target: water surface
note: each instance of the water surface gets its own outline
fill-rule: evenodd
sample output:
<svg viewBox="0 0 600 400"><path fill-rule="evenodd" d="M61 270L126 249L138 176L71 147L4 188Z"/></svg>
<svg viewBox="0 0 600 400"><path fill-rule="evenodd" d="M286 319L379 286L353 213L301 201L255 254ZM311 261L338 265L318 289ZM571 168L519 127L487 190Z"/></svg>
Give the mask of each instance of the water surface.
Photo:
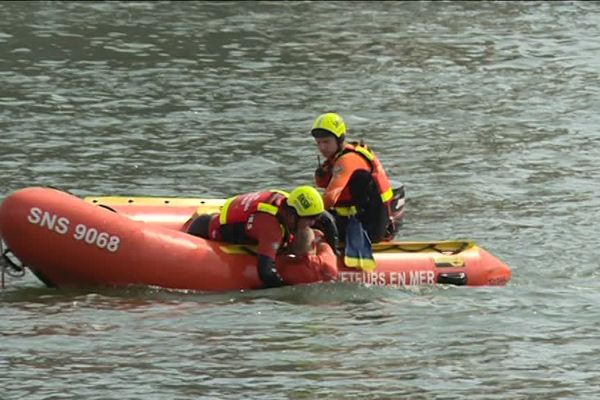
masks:
<svg viewBox="0 0 600 400"><path fill-rule="evenodd" d="M289 189L310 182L317 155L309 130L314 117L325 111L338 111L345 119L352 138L363 139L374 148L392 178L405 184L408 198L406 222L400 240L472 239L513 267L513 280L505 288L440 288L390 289L337 284L287 288L247 293L203 294L136 288L128 290L58 291L44 288L31 274L9 281L0 295L0 398L5 399L310 399L370 398L375 399L596 399L600 393L600 369L597 364L600 290L596 241L600 202L599 132L600 8L593 2L3 2L0 13L0 199L22 187L47 184L81 196L106 194L217 197L265 188Z"/></svg>

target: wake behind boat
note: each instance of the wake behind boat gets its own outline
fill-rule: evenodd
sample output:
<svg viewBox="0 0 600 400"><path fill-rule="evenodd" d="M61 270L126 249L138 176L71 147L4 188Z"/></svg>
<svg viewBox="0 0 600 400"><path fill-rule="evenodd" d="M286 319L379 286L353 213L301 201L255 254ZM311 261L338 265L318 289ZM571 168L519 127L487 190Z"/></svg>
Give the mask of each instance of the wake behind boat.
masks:
<svg viewBox="0 0 600 400"><path fill-rule="evenodd" d="M0 205L0 236L12 254L49 287L124 287L132 285L145 285L176 289L188 289L202 291L221 291L257 289L263 286L257 275L253 246L227 244L209 241L185 233L187 224L194 213L216 212L225 200L127 197L90 197L82 199L56 189L33 187L19 190L8 196ZM511 278L511 270L493 255L469 241L406 242L391 241L375 244L373 249L376 265L375 271L368 272L346 267L342 257L338 257L338 281L383 286L401 287L411 285L453 284L474 286L489 285L505 285ZM282 256L277 259L277 268L287 284L311 283L321 281L317 272L320 260L324 265L327 257L335 257L327 245L322 244L310 264L306 259Z"/></svg>

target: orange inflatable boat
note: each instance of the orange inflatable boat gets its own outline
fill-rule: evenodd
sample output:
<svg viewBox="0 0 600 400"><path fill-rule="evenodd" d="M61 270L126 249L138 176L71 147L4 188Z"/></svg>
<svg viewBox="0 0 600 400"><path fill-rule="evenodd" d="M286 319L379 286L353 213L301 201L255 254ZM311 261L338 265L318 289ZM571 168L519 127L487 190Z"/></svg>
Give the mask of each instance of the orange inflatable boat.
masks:
<svg viewBox="0 0 600 400"><path fill-rule="evenodd" d="M33 187L19 190L9 195L0 206L0 235L6 247L4 258L9 252L47 285L53 287L91 287L96 286L119 287L138 285L205 291L225 291L262 288L256 270L256 261L252 246L226 244L207 241L184 232L186 224L195 212L216 212L224 201L219 199L115 197L90 197L82 199L56 189ZM373 247L376 269L370 272L344 267L342 257L337 257L338 281L370 285L400 287L411 285L449 284L478 286L485 285L505 285L511 278L511 270L493 255L469 241L399 242L376 243ZM336 257L327 244L321 244L312 258L282 256L277 259L277 268L288 285L324 281L319 269Z"/></svg>

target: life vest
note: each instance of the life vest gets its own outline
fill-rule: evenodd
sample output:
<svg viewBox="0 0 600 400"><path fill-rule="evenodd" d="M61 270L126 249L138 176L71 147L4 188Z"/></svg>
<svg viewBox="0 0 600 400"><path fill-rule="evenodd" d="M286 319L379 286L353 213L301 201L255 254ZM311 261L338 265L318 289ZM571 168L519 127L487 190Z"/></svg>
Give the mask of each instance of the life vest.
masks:
<svg viewBox="0 0 600 400"><path fill-rule="evenodd" d="M369 149L367 145L360 143L353 143L351 144L346 144L342 150L335 155L331 167L333 167L338 159L348 153L353 152L361 156L366 161L369 166L371 175L378 189L383 204L389 209L391 201L393 197L393 192L388 178L380 162L373 152ZM348 185L342 192L339 197L334 208L339 215L344 216L348 216L356 214L357 210L352 204L352 198ZM320 186L324 183L326 188L332 177L331 172L329 172L316 183ZM334 168L329 168L330 171Z"/></svg>
<svg viewBox="0 0 600 400"><path fill-rule="evenodd" d="M284 239L282 245L285 246L291 241L292 236L279 219L279 210L289 195L286 191L275 190L249 193L228 198L223 205L220 211L219 218L220 225L239 224L245 224L254 213L261 212L269 214L277 218L279 222L282 233Z"/></svg>

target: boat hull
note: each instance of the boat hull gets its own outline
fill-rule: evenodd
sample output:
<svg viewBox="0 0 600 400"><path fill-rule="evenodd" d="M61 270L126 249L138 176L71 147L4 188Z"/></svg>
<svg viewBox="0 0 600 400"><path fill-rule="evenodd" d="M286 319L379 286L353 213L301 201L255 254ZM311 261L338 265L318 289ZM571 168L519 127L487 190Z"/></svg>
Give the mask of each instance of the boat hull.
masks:
<svg viewBox="0 0 600 400"><path fill-rule="evenodd" d="M19 190L8 196L0 207L0 235L12 253L50 287L75 287L148 285L168 288L204 291L224 291L262 288L256 272L256 260L252 246L232 245L208 241L188 234L183 231L194 212L216 212L223 201L218 199L175 199L112 198L94 202L90 197L84 200L63 192L49 188L33 187ZM504 285L510 280L511 272L505 264L483 249L469 241L444 241L440 242L387 242L373 245L376 267L373 273L347 268L343 264L343 256L332 262L333 252L324 244L317 250L318 266L309 266L304 258L278 257L278 268L285 281L292 284L322 281L322 277L314 271L328 263L338 263L337 281L383 286L431 285L441 283L476 286L485 285Z"/></svg>

